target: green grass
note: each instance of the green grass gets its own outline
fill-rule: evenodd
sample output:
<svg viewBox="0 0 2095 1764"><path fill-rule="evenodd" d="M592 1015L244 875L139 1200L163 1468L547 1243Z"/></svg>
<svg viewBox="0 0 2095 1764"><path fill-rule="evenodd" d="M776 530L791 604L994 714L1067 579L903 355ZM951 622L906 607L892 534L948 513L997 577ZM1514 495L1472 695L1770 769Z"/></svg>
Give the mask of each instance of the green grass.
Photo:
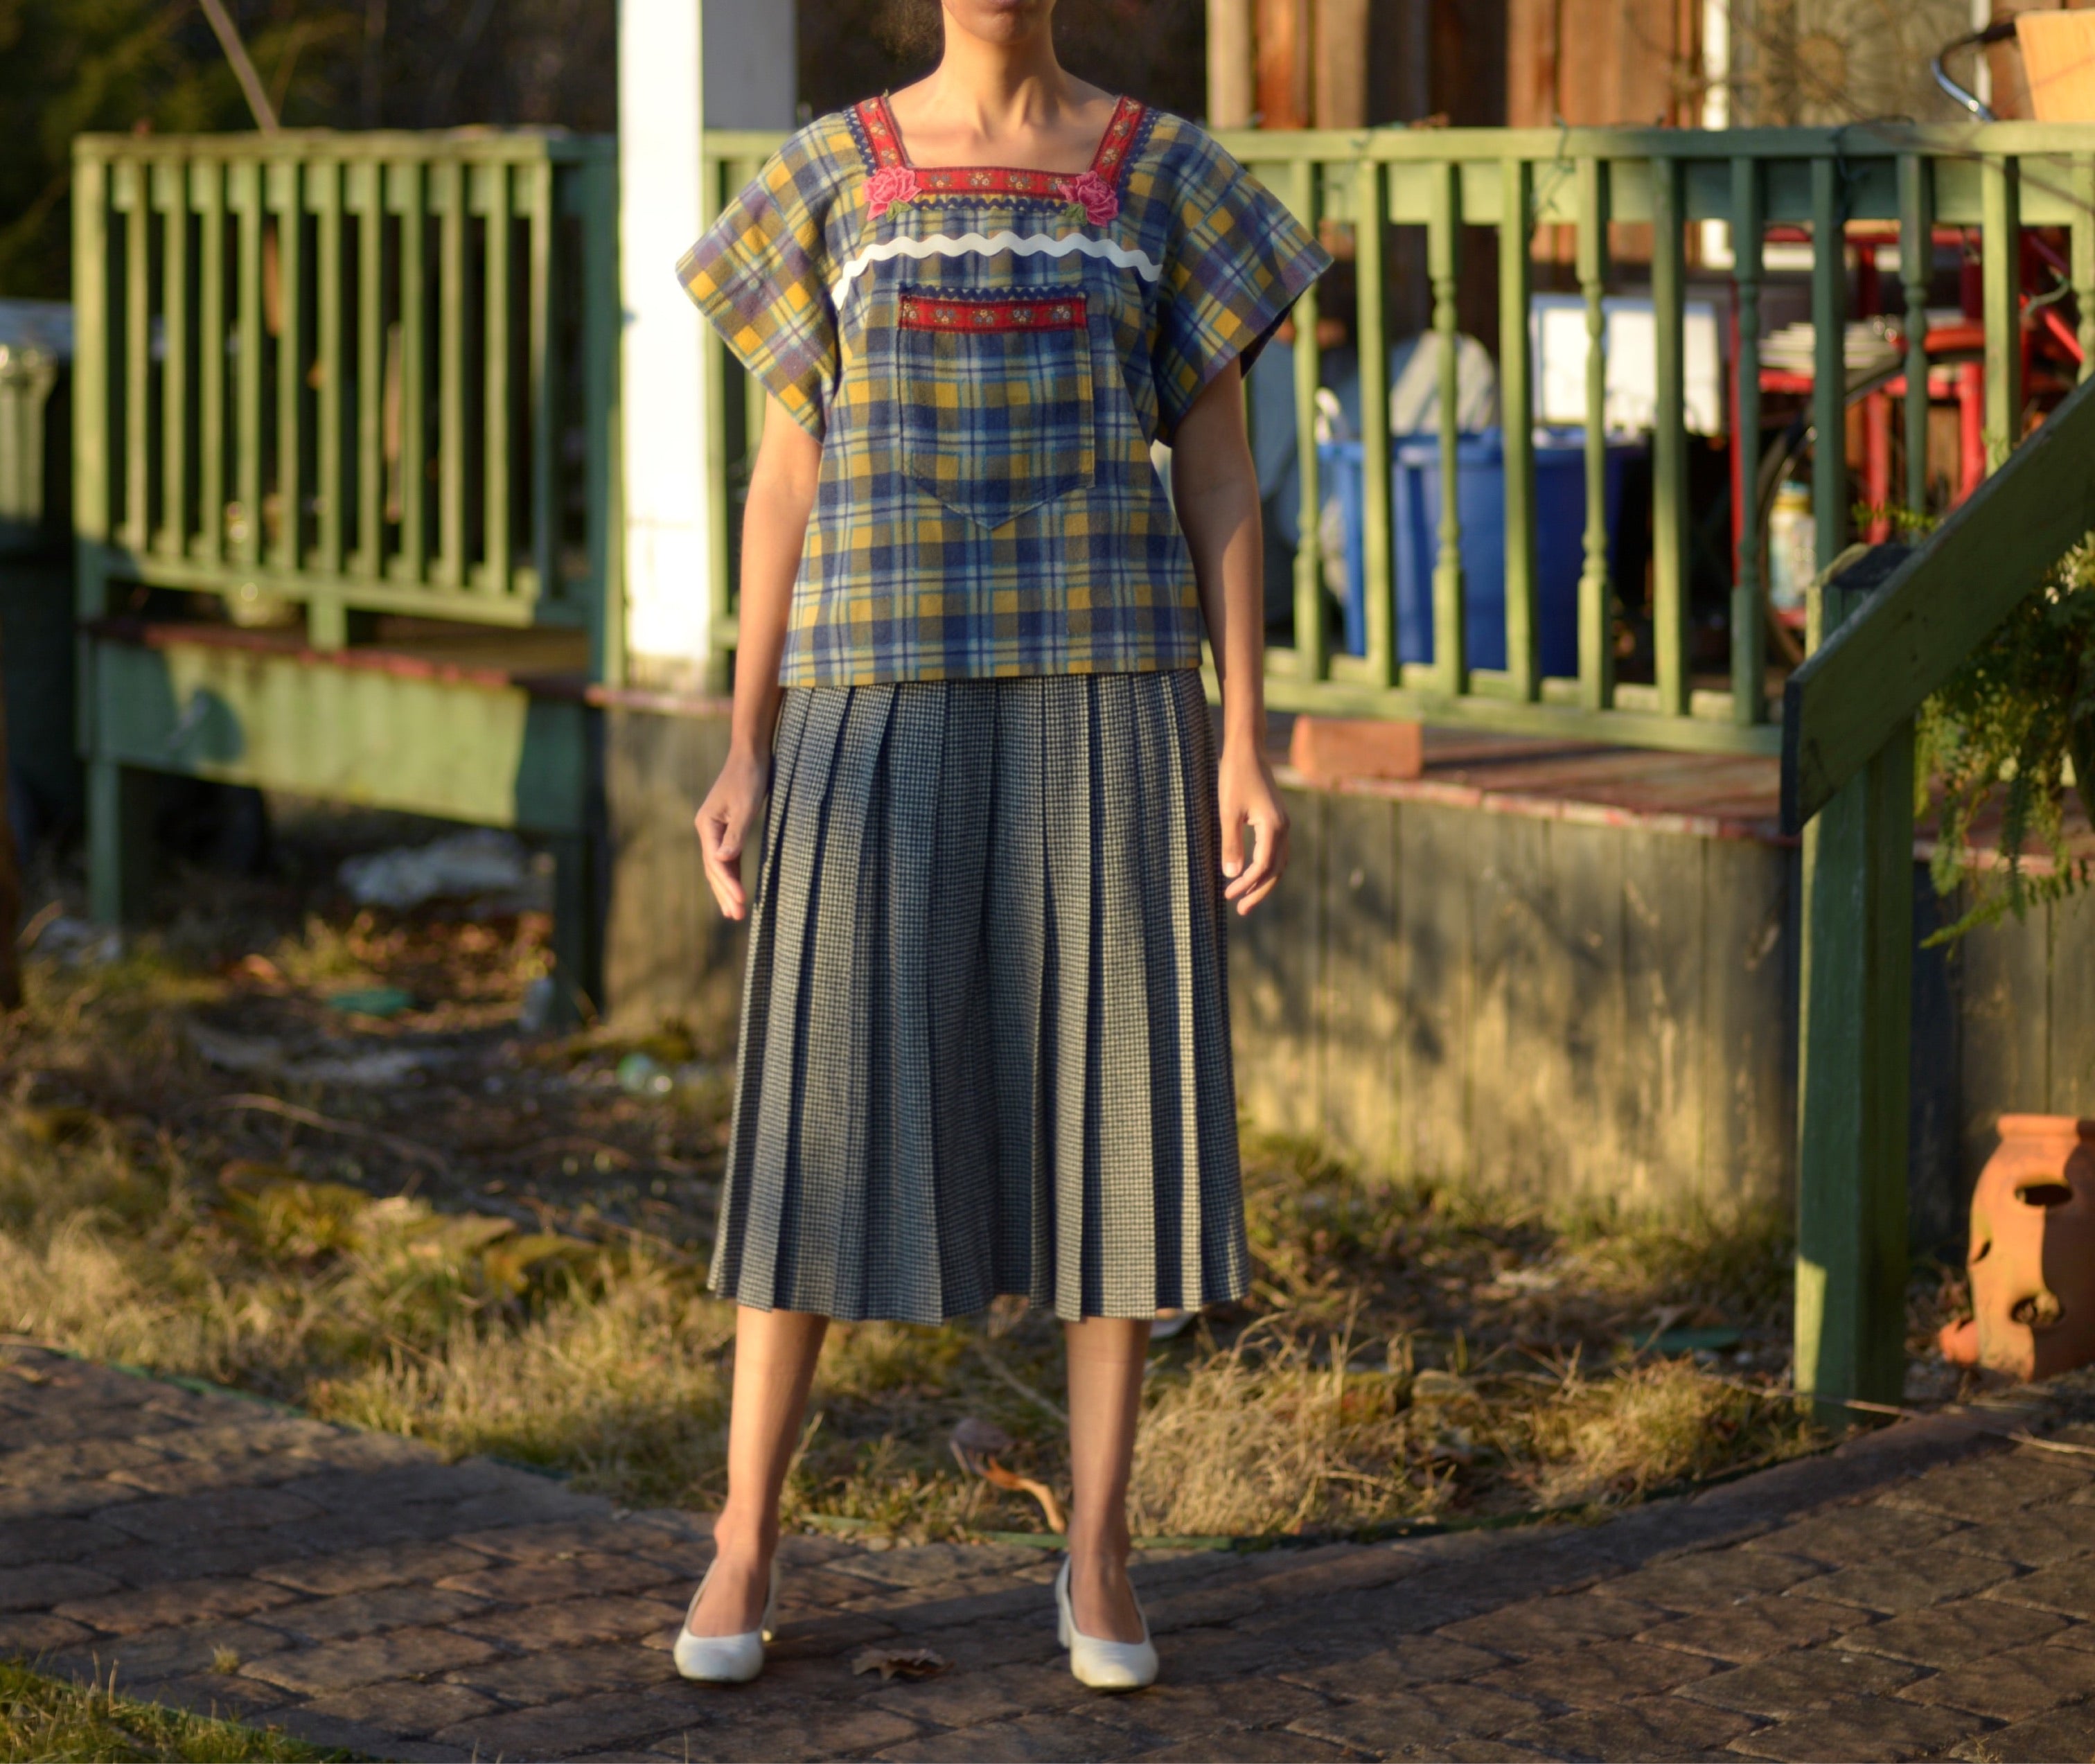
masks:
<svg viewBox="0 0 2095 1764"><path fill-rule="evenodd" d="M281 1733L133 1701L104 1683L85 1685L42 1675L20 1662L0 1662L0 1764L35 1764L61 1760L72 1764L305 1764L305 1761L348 1757L350 1753L320 1751Z"/></svg>

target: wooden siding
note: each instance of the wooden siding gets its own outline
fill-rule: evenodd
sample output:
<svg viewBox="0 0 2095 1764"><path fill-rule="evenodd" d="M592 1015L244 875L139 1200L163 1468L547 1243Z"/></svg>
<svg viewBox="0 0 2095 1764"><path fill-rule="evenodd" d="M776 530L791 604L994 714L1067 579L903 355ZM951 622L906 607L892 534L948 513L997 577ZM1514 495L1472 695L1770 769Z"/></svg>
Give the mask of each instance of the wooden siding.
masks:
<svg viewBox="0 0 2095 1764"><path fill-rule="evenodd" d="M1559 124L1634 127L1690 125L1700 119L1701 6L1698 0L1609 0L1579 5L1577 0L1507 0L1506 124L1514 127L1547 127Z"/></svg>

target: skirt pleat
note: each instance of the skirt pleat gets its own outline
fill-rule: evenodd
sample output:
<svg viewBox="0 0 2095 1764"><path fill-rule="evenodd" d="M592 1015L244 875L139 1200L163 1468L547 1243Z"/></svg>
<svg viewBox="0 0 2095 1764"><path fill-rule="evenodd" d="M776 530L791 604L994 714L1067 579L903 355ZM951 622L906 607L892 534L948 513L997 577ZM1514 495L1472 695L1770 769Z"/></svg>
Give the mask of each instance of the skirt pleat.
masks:
<svg viewBox="0 0 2095 1764"><path fill-rule="evenodd" d="M930 1323L981 1310L998 1294L1020 1294L1064 1317L1136 1317L1240 1297L1248 1279L1229 1042L1213 725L1196 673L1170 673L928 682L788 691L779 722L771 810L752 909L737 1096L712 1274L715 1291L760 1308Z"/></svg>

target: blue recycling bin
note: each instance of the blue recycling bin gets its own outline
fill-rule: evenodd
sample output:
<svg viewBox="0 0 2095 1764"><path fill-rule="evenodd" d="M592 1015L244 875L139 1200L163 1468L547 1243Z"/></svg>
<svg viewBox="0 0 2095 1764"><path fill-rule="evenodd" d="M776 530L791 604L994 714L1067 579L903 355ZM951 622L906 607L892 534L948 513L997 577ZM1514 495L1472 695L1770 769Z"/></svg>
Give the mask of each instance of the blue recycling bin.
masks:
<svg viewBox="0 0 2095 1764"><path fill-rule="evenodd" d="M1575 677L1578 672L1578 590L1583 567L1586 502L1583 436L1577 431L1538 430L1535 446L1538 634L1540 670L1546 676ZM1505 592L1505 482L1502 432L1495 429L1461 436L1457 445L1457 498L1464 571L1467 663L1473 668L1502 670L1507 666ZM1392 530L1398 658L1403 663L1433 660L1433 575L1439 550L1441 455L1437 437L1393 437L1392 446ZM1350 655L1365 653L1362 443L1354 441L1318 444L1320 473L1326 500L1339 503L1344 534L1344 645ZM1611 542L1618 527L1623 466L1644 451L1640 442L1612 442L1607 446L1606 507Z"/></svg>

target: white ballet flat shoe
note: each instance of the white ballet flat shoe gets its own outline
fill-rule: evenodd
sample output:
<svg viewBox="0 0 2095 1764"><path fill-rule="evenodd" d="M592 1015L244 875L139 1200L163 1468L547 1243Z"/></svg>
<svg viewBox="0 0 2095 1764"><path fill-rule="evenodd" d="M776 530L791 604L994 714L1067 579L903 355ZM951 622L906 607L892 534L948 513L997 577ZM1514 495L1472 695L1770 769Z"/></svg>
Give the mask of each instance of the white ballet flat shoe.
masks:
<svg viewBox="0 0 2095 1764"><path fill-rule="evenodd" d="M1143 1617L1143 1639L1137 1643L1122 1643L1087 1636L1078 1631L1074 1622L1069 1590L1070 1568L1066 1557L1055 1581L1059 1644L1068 1649L1072 1675L1087 1688L1108 1692L1132 1691L1152 1685L1158 1675L1159 1661Z"/></svg>
<svg viewBox="0 0 2095 1764"><path fill-rule="evenodd" d="M765 1644L771 1640L781 1579L779 1564L774 1560L772 1567L769 1594L760 1629L751 1631L720 1636L699 1636L689 1631L690 1617L701 1598L712 1570L708 1568L692 1599L672 1653L677 1672L686 1679L717 1683L739 1683L751 1681L761 1673L765 1662Z"/></svg>

